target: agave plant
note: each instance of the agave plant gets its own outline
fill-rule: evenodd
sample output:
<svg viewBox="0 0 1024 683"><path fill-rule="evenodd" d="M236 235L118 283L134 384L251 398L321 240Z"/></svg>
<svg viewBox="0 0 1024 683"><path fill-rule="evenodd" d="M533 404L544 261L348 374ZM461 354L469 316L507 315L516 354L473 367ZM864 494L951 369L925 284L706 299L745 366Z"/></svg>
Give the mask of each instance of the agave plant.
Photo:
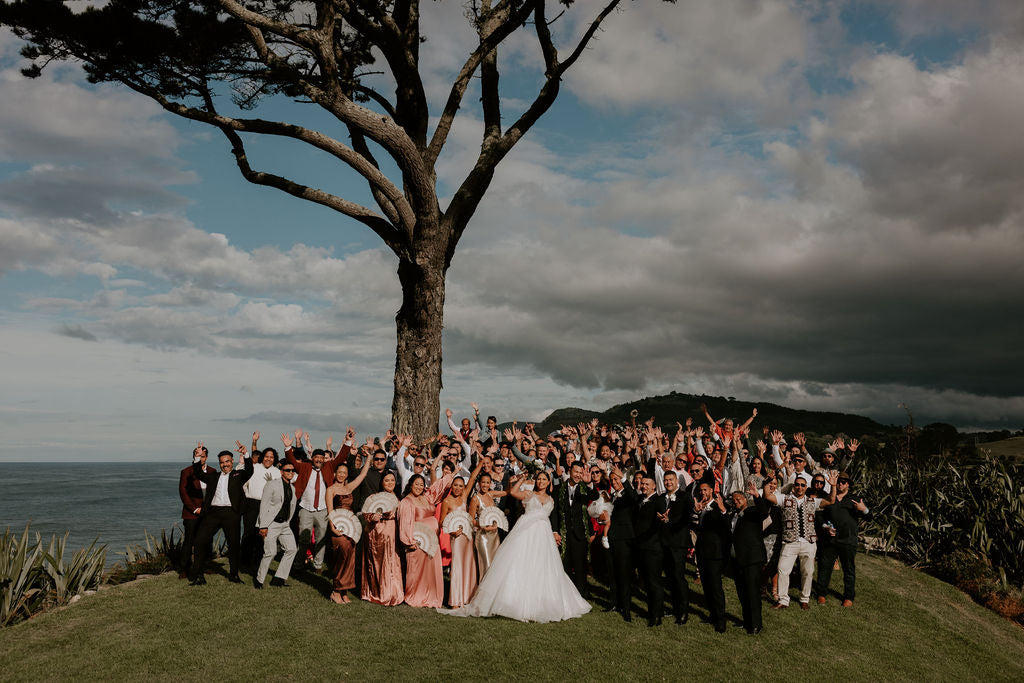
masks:
<svg viewBox="0 0 1024 683"><path fill-rule="evenodd" d="M29 527L27 524L20 539L7 528L0 540L0 583L3 589L0 599L0 625L6 626L22 618L26 618L36 611L38 605L42 603L45 596L38 583L40 557L42 553L38 533L35 545L29 546Z"/></svg>
<svg viewBox="0 0 1024 683"><path fill-rule="evenodd" d="M102 578L106 555L106 546L96 547L98 538L87 548L72 552L70 564L65 562L66 548L68 532L62 537L53 536L48 549L41 557L42 566L49 578L50 597L56 605L68 604L71 598L99 585Z"/></svg>

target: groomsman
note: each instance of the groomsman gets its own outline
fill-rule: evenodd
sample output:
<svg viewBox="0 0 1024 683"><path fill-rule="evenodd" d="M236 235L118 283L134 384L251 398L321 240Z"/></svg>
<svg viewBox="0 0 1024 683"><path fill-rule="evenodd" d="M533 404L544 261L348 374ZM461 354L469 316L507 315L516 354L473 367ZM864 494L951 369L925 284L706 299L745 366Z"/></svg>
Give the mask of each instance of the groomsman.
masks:
<svg viewBox="0 0 1024 683"><path fill-rule="evenodd" d="M326 490L334 481L334 470L340 464L345 463L351 449L355 432L350 426L346 433L346 441L336 456L328 460L322 448L313 450L309 461L300 460L295 454L296 450L289 435L283 433L281 437L285 450L286 461L296 469L295 487L299 508L298 514L299 536L308 540L311 534L315 539L313 550L313 567L318 571L323 567L326 548L328 513L327 513Z"/></svg>
<svg viewBox="0 0 1024 683"><path fill-rule="evenodd" d="M589 471L577 460L571 464L569 479L561 484L554 492L555 505L550 517L552 529L560 538L563 554L565 570L584 599L589 599L589 591L587 579L587 553L589 545L589 527L590 519L586 508L597 498L597 493L583 479L589 480Z"/></svg>
<svg viewBox="0 0 1024 683"><path fill-rule="evenodd" d="M689 526L693 513L693 498L687 491L681 488L677 473L670 470L664 473L663 481L665 488L666 511L660 517L662 524L659 535L662 555L662 565L668 590L671 596L675 624L684 624L688 621L689 605L688 585L685 574L685 563L687 555L692 545Z"/></svg>
<svg viewBox="0 0 1024 683"><path fill-rule="evenodd" d="M295 513L298 500L293 482L295 474L295 465L286 462L281 469L281 478L267 483L264 487L260 504L258 523L259 535L264 541L262 558L254 578L254 586L258 589L262 589L271 562L277 551L279 544L283 554L271 585L285 586L297 549L296 539L289 524Z"/></svg>
<svg viewBox="0 0 1024 683"><path fill-rule="evenodd" d="M743 617L744 627L749 634L761 633L762 627L762 615L760 591L761 569L768 560L763 540L763 522L769 515L769 508L764 499L759 496L753 482L748 482L746 492L754 498L754 504L748 504L748 497L741 491L732 492L733 512L729 515L731 547L730 551L734 572L734 579Z"/></svg>
<svg viewBox="0 0 1024 683"><path fill-rule="evenodd" d="M198 530L206 488L206 484L196 474L191 464L181 471L179 479L179 496L182 502L182 523L184 532L182 546L182 556L179 561L178 571L180 579L189 575L193 564L196 534ZM206 474L212 474L216 472L214 468L206 464L208 457L208 449L200 443L192 454L194 460L198 457L202 472Z"/></svg>
<svg viewBox="0 0 1024 683"><path fill-rule="evenodd" d="M695 551L707 608L709 612L709 619L717 632L722 633L726 631L725 612L725 597L722 583L723 565L728 551L727 526L724 503L719 493L715 492L707 481L701 481L698 491L699 497L695 504L697 516Z"/></svg>
<svg viewBox="0 0 1024 683"><path fill-rule="evenodd" d="M623 482L624 475L617 467L612 469L609 477L611 492L612 511L608 534L613 576L614 603L606 611L618 611L626 622L631 622L632 583L634 571L632 556L632 546L635 536L634 525L638 501L637 495L628 482Z"/></svg>
<svg viewBox="0 0 1024 683"><path fill-rule="evenodd" d="M240 554L240 525L244 499L243 487L253 473L252 462L244 446L239 446L245 469L234 470L233 454L229 451L221 451L218 456L220 472L203 472L203 466L198 455L194 457L193 470L196 477L207 485L201 514L202 518L196 537L196 560L192 568L191 585L204 585L206 581L202 574L210 544L218 529L222 529L228 544L229 580L235 583L242 583L238 575Z"/></svg>
<svg viewBox="0 0 1024 683"><path fill-rule="evenodd" d="M663 616L664 600L664 590L661 576L662 562L660 537L661 517L666 511L664 498L656 493L656 483L653 475L645 475L641 481L641 491L643 496L638 505L635 522L635 531L634 548L637 554L641 574L647 589L648 627L661 625Z"/></svg>

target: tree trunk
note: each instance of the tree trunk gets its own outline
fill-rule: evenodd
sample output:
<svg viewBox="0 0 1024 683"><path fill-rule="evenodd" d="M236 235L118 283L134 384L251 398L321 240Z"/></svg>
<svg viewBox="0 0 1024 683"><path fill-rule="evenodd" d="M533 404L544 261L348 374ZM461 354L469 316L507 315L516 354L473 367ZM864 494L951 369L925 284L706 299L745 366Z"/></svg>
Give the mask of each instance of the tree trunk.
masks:
<svg viewBox="0 0 1024 683"><path fill-rule="evenodd" d="M446 267L444 263L444 249L433 248L441 253L420 256L414 261L400 259L398 272L403 294L402 305L396 316L397 343L392 414L392 427L398 434L411 434L417 442L422 443L437 434L440 413L439 394L442 384L442 338Z"/></svg>

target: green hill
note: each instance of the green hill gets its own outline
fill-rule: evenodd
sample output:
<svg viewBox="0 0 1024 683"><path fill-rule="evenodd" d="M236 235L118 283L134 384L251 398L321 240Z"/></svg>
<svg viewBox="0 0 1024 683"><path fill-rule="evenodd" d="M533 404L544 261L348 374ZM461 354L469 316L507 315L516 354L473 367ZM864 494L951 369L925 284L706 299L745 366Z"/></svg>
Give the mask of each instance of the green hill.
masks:
<svg viewBox="0 0 1024 683"><path fill-rule="evenodd" d="M702 403L707 405L709 411L716 419L732 418L740 423L748 418L755 407L760 411L754 425L756 435L764 424L789 434L799 431L821 435L842 433L855 438L869 436L882 441L898 432L899 428L883 425L867 417L842 413L801 410L770 403L741 401L719 396L700 396L673 392L667 395L647 398L615 406L601 413L575 408L563 408L554 411L538 425L538 433L547 433L559 428L563 424L573 424L596 417L604 423L624 424L629 422L631 410L637 410L639 423L653 416L657 425L664 427L692 416L695 425L708 426L700 407Z"/></svg>
<svg viewBox="0 0 1024 683"><path fill-rule="evenodd" d="M753 638L734 626L721 636L697 619L704 609L697 606L690 624L647 629L642 618L626 625L617 615L596 610L580 619L546 625L524 624L504 619L463 619L405 606L385 608L356 601L345 607L326 600L327 579L258 591L213 575L207 587L193 588L169 574L104 591L66 609L47 613L0 631L0 669L3 680L146 681L216 680L220 681L535 680L789 680L805 677L859 680L1024 680L1024 629L979 606L953 587L889 559L858 556L858 601L853 609L841 609L833 598L828 606L765 612L765 632ZM738 607L731 581L725 588L730 612ZM691 594L695 605L702 605L698 586Z"/></svg>
<svg viewBox="0 0 1024 683"><path fill-rule="evenodd" d="M979 449L989 450L996 456L1011 461L1020 462L1024 461L1024 437L1013 437L1005 440L977 444Z"/></svg>

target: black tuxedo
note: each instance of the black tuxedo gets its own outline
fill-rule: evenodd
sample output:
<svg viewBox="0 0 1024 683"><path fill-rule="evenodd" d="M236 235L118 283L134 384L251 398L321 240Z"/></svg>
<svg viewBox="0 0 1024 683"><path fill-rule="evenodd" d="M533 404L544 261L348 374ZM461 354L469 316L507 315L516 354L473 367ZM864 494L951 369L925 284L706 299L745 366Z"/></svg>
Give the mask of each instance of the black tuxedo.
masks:
<svg viewBox="0 0 1024 683"><path fill-rule="evenodd" d="M251 477L254 472L251 457L243 457L244 469L240 470L233 469L228 476L228 495L232 511L240 515L243 511L245 496L243 486ZM218 468L211 471L203 471L202 466L197 462L192 465L195 477L201 480L207 485L203 503L203 513L209 512L221 473Z"/></svg>
<svg viewBox="0 0 1024 683"><path fill-rule="evenodd" d="M710 621L719 630L725 630L725 598L722 582L723 566L728 553L728 519L719 509L715 501L711 500L705 510L698 514L697 533L695 548L697 562Z"/></svg>
<svg viewBox="0 0 1024 683"><path fill-rule="evenodd" d="M635 524L634 548L636 552L641 575L647 588L648 619L659 620L663 617L664 599L664 589L661 577L662 557L660 540L663 523L659 520L658 515L666 511L666 499L661 495L655 494L645 501L642 496L638 502Z"/></svg>
<svg viewBox="0 0 1024 683"><path fill-rule="evenodd" d="M581 483L576 485L571 504L569 498L570 481L565 481L555 489L553 496L555 504L549 517L552 530L562 535L562 550L564 567L577 589L585 599L589 596L587 577L587 553L589 542L589 532L590 518L586 508L596 499L598 493L587 484Z"/></svg>
<svg viewBox="0 0 1024 683"><path fill-rule="evenodd" d="M628 482L617 496L613 491L613 508L608 535L612 564L615 606L622 614L629 614L631 607L633 570L632 546L635 535L634 523L637 511L638 497Z"/></svg>
<svg viewBox="0 0 1024 683"><path fill-rule="evenodd" d="M212 504L221 476L221 471L205 472L197 461L192 467L196 477L201 479L207 486L203 502L202 517L196 540L196 560L192 567L191 577L193 581L198 580L204 570L208 552L213 537L219 528L223 530L228 546L230 576L237 577L240 551L240 525L245 497L243 487L253 474L252 458L243 457L244 470L232 470L228 476L227 490L229 502L229 506L216 506Z"/></svg>
<svg viewBox="0 0 1024 683"><path fill-rule="evenodd" d="M770 515L768 506L762 497L756 497L755 502L740 513L733 512L730 516L730 544L735 583L743 615L744 626L749 632L762 628L762 615L760 593L761 569L767 561L767 555L763 541L763 520Z"/></svg>
<svg viewBox="0 0 1024 683"><path fill-rule="evenodd" d="M689 607L688 585L685 574L686 555L691 546L690 524L693 513L693 499L685 490L679 489L674 494L674 501L668 502L668 494L664 494L668 513L668 522L661 527L659 537L662 556L662 566L668 590L671 595L674 616L679 619L688 615Z"/></svg>

